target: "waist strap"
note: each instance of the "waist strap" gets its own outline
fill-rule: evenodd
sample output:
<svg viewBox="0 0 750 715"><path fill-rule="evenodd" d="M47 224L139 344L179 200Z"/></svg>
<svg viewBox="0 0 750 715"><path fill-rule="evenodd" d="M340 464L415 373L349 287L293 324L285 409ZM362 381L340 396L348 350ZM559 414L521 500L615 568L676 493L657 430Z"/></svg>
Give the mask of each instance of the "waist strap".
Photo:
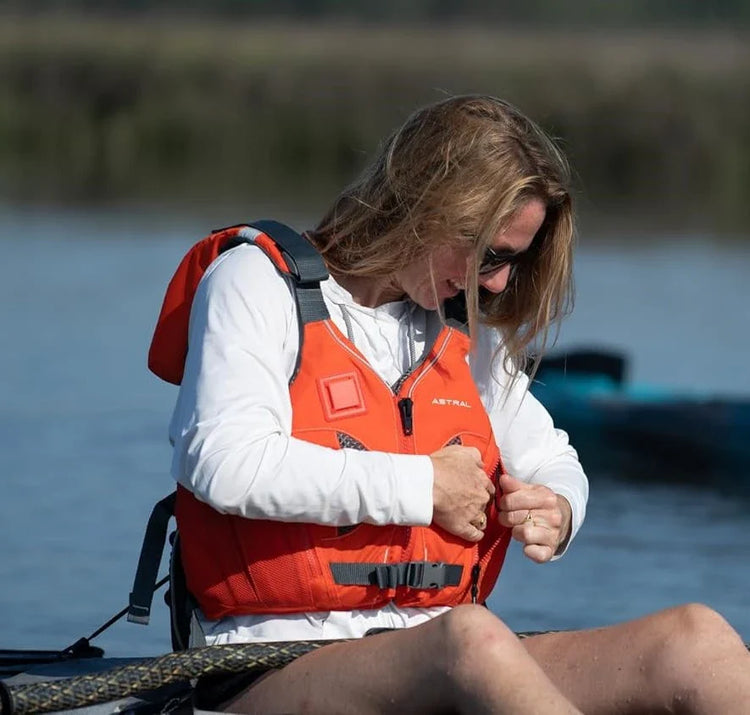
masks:
<svg viewBox="0 0 750 715"><path fill-rule="evenodd" d="M169 522L174 513L176 492L173 492L155 505L149 519L137 567L133 588L129 596L128 621L145 625L149 623L152 600L155 589Z"/></svg>
<svg viewBox="0 0 750 715"><path fill-rule="evenodd" d="M340 585L376 585L382 589L404 586L417 589L434 589L459 585L463 569L463 565L438 562L416 561L389 564L377 563L331 563L330 566L335 582Z"/></svg>

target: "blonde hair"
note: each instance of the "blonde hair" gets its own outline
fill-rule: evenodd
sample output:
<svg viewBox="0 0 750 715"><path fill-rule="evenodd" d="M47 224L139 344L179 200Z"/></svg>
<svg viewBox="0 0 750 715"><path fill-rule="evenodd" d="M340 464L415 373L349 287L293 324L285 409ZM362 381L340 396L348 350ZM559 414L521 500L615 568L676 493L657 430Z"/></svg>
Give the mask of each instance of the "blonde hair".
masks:
<svg viewBox="0 0 750 715"><path fill-rule="evenodd" d="M546 205L546 216L527 256L514 270L504 292L494 295L478 286L477 264L467 275L467 311L470 328L479 321L502 330L504 347L514 368L523 367L531 344L538 350L546 345L549 326L563 318L572 305L572 248L574 231L569 167L558 147L538 126L509 103L488 95L455 96L419 109L388 138L372 164L336 200L310 235L333 273L384 278L392 275L405 265L429 255L437 245L476 245L477 262L498 232L507 227L516 212L529 200L538 199Z"/></svg>

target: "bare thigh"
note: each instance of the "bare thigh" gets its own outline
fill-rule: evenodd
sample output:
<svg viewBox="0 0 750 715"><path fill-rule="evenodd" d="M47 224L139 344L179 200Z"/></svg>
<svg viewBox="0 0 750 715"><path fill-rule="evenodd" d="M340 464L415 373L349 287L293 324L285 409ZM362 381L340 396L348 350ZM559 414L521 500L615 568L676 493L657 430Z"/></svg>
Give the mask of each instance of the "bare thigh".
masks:
<svg viewBox="0 0 750 715"><path fill-rule="evenodd" d="M292 713L365 713L392 712L435 713L452 711L441 710L440 683L433 683L434 687L426 696L415 680L424 670L426 654L419 645L430 639L429 629L419 626L413 629L392 631L345 643L336 642L298 658L283 669L271 673L255 684L243 695L228 705L227 710L233 712L273 714ZM398 710L393 709L393 703L399 703ZM420 628L428 633L415 633Z"/></svg>
<svg viewBox="0 0 750 715"><path fill-rule="evenodd" d="M577 711L562 697L538 664L509 629L486 609L478 606L461 606L420 626L380 634L352 641L333 643L299 658L286 667L267 676L225 707L227 711L269 715L285 713L356 713L362 715L381 713L437 714L444 713L524 713L539 712L569 715ZM541 703L542 709L533 709Z"/></svg>
<svg viewBox="0 0 750 715"><path fill-rule="evenodd" d="M600 629L554 633L530 637L522 642L559 690L587 715L622 713L741 713L750 708L750 656L738 636L720 616L706 607L694 604L663 611L632 621Z"/></svg>

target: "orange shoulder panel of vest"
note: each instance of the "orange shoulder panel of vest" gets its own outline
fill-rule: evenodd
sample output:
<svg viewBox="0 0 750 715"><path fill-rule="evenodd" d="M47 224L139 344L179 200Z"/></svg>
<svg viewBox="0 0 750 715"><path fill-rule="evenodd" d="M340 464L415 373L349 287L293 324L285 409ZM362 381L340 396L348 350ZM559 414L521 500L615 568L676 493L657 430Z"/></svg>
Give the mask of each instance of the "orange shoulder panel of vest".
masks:
<svg viewBox="0 0 750 715"><path fill-rule="evenodd" d="M183 258L168 285L152 338L148 355L148 367L155 375L172 384L179 385L183 376L188 344L188 327L191 308L197 287L207 268L226 247L229 242L237 238L244 226L234 226L211 234L194 245ZM276 243L264 233L260 233L252 241L260 246L278 268L283 271L288 271L287 265Z"/></svg>

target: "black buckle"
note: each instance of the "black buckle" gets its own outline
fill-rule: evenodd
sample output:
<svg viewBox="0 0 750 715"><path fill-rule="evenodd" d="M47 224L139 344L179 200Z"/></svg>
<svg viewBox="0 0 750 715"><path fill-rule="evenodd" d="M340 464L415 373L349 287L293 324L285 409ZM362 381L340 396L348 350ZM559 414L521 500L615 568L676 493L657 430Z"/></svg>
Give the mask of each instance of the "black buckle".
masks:
<svg viewBox="0 0 750 715"><path fill-rule="evenodd" d="M410 562L407 566L406 581L406 585L412 588L431 589L437 589L446 586L446 570L447 564L440 562Z"/></svg>
<svg viewBox="0 0 750 715"><path fill-rule="evenodd" d="M448 565L443 562L409 562L407 563L385 564L375 567L375 580L380 589L394 588L401 586L420 589L437 589L446 586L448 582Z"/></svg>

